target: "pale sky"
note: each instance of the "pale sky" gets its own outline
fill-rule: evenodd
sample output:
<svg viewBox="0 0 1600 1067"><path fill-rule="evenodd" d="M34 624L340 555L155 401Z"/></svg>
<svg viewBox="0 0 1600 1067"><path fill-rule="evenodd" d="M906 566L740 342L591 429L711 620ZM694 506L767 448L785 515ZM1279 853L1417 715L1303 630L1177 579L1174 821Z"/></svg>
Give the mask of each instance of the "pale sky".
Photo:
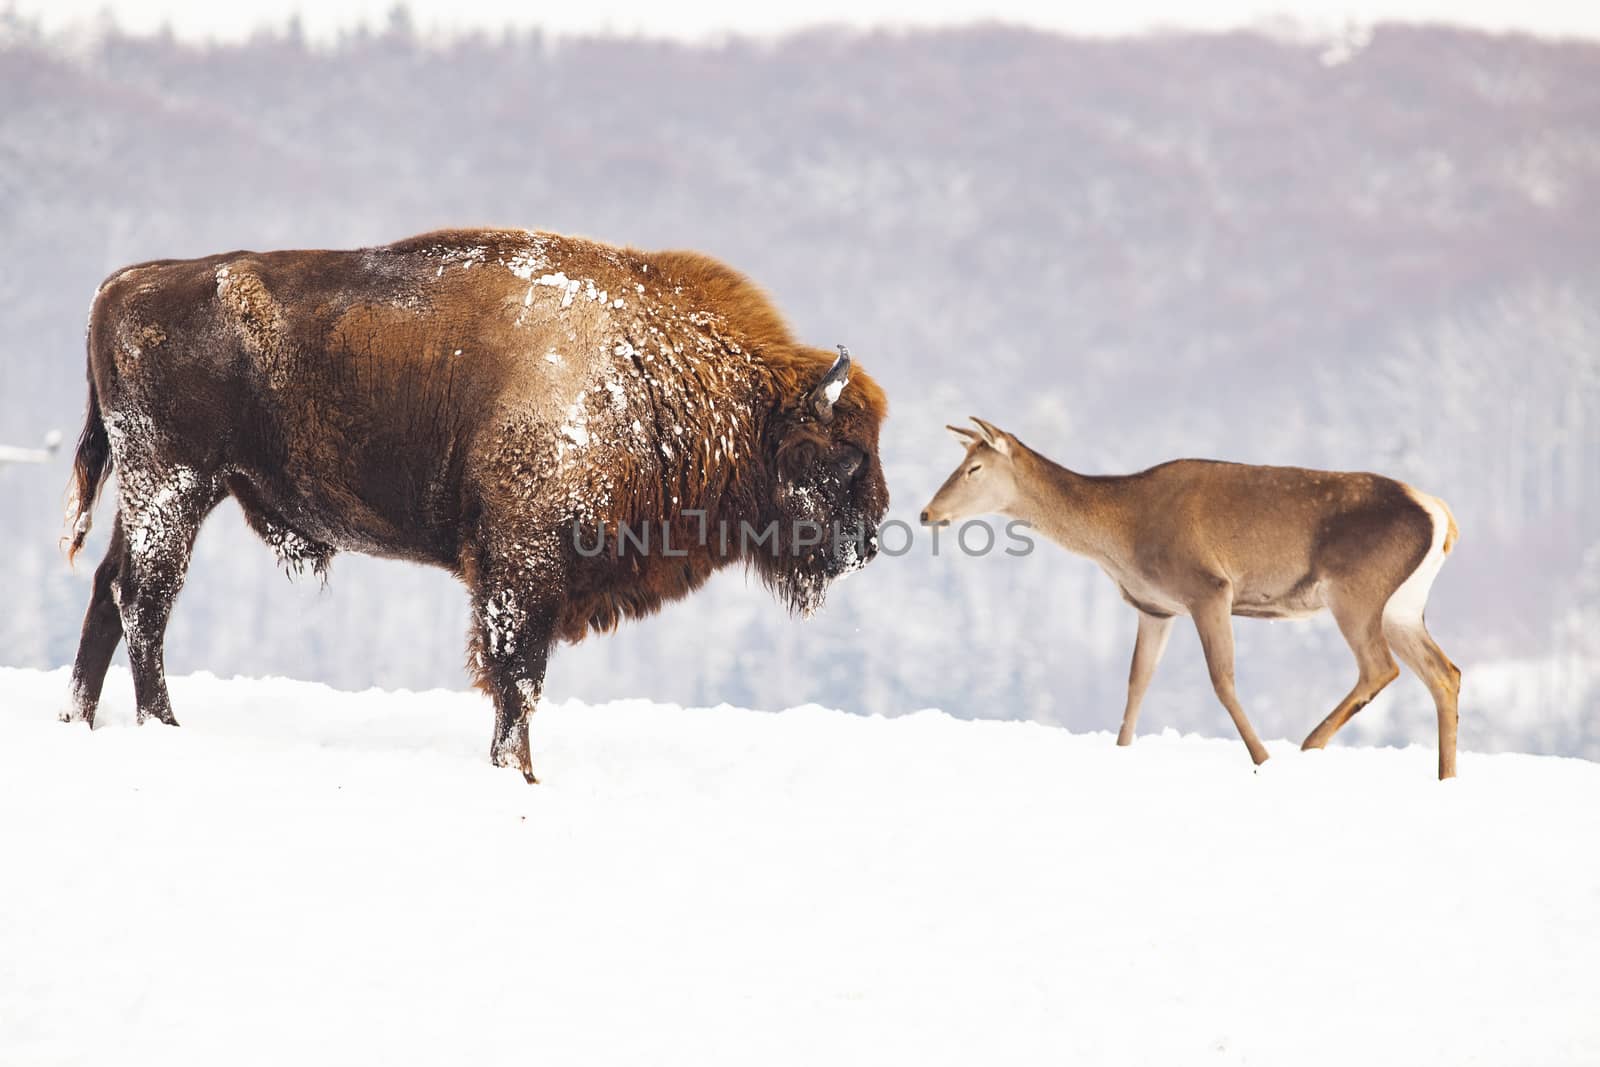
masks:
<svg viewBox="0 0 1600 1067"><path fill-rule="evenodd" d="M1386 20L1449 22L1492 30L1517 30L1552 36L1600 37L1600 0L1213 0L1186 4L1180 0L1121 0L1091 3L1041 2L1026 0L810 0L803 4L762 3L758 0L568 0L558 4L533 0L407 0L416 26L423 31L542 26L549 31L639 33L696 39L726 33L766 34L822 23L862 26L927 26L995 19L1096 36L1168 28L1220 29L1258 25L1286 15L1319 34ZM315 0L311 2L246 0L10 0L16 11L52 30L96 24L101 13L110 10L120 27L149 32L168 24L183 37L236 39L263 25L280 26L297 10L309 35L324 39L363 20L381 27L394 0Z"/></svg>

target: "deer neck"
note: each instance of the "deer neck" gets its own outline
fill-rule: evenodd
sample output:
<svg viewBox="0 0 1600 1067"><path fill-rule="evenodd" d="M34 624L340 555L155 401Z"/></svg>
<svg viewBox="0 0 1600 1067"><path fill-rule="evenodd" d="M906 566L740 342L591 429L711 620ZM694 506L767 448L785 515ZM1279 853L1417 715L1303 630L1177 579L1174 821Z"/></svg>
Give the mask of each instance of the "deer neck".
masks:
<svg viewBox="0 0 1600 1067"><path fill-rule="evenodd" d="M1106 563L1122 559L1128 551L1121 496L1113 480L1088 477L1077 473L1028 450L1016 457L1018 498L1010 510L1014 517L1024 520L1045 536L1072 552Z"/></svg>

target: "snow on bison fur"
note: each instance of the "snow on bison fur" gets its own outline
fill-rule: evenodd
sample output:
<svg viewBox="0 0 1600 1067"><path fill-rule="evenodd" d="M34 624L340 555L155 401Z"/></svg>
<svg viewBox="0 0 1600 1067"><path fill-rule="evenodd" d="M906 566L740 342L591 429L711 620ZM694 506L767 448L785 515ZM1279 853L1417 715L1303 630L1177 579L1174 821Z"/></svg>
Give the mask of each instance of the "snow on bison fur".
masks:
<svg viewBox="0 0 1600 1067"><path fill-rule="evenodd" d="M289 569L323 572L336 551L349 550L450 568L471 590L471 665L497 708L491 759L533 778L526 725L542 689L550 645L648 613L700 586L717 567L745 560L794 611L814 611L830 580L871 560L888 496L877 452L886 397L848 358L797 343L764 293L736 271L695 252L648 253L545 232L465 230L432 233L387 246L353 251L244 252L131 266L109 277L94 300L88 335L88 414L76 455L69 556L82 548L98 492L112 467L117 472L117 515L107 554L97 570L73 674L70 719L93 720L106 668L120 638L127 637L139 718L174 722L163 674L162 639L201 522L228 495Z"/></svg>

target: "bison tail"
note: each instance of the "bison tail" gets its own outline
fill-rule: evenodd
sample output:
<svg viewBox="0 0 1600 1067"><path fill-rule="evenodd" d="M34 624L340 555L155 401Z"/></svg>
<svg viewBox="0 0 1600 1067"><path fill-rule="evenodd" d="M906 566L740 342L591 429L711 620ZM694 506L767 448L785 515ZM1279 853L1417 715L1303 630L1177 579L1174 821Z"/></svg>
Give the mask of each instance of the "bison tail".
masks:
<svg viewBox="0 0 1600 1067"><path fill-rule="evenodd" d="M91 374L90 378L86 420L77 445L65 519L70 528L65 541L69 565L85 543L92 524L92 514L101 489L111 466L110 441L103 421L96 388Z"/></svg>

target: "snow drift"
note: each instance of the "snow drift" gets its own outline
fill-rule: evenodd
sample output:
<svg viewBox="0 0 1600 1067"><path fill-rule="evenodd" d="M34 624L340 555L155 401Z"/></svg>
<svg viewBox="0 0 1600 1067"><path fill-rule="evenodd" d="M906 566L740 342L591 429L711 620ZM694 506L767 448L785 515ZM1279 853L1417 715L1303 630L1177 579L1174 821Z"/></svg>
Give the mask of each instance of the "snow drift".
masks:
<svg viewBox="0 0 1600 1067"><path fill-rule="evenodd" d="M536 788L486 762L489 704L475 693L346 693L286 680L172 679L180 730L132 726L131 684L114 671L96 732L57 723L67 674L0 670L0 1063L725 1063L1578 1064L1600 1060L1600 765L1559 758L1462 753L1459 781L1435 782L1432 748L1299 751L1284 741L1256 774L1238 742L1155 735L1119 751L1108 734L1076 735L1027 723L959 722L933 710L889 721L807 707L776 714L631 703L544 705L535 719Z"/></svg>

